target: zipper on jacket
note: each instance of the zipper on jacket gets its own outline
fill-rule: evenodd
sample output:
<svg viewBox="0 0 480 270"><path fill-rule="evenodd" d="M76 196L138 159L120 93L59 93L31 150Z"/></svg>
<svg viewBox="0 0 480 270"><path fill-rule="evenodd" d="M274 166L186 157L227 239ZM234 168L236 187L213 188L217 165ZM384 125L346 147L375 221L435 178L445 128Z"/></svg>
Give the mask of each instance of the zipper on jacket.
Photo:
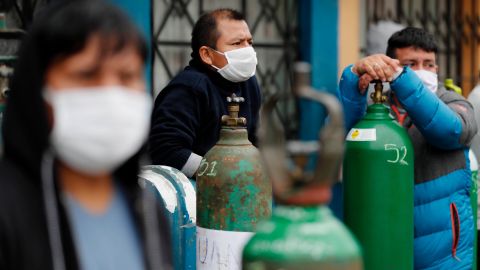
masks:
<svg viewBox="0 0 480 270"><path fill-rule="evenodd" d="M451 203L450 206L451 219L452 227L453 244L452 245L452 255L456 260L460 261L460 260L456 255L456 253L459 241L460 233L460 222L457 208L455 203Z"/></svg>

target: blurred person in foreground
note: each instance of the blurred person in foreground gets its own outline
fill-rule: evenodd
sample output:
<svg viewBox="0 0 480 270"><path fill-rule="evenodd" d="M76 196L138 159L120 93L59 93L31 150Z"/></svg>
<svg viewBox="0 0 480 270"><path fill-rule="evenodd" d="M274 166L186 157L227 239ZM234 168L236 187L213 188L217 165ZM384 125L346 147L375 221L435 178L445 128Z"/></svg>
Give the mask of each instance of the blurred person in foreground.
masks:
<svg viewBox="0 0 480 270"><path fill-rule="evenodd" d="M252 45L253 41L251 33L243 15L233 9L217 9L201 16L193 28L191 41L192 53L192 58L188 66L176 76L172 80L159 94L155 101L152 117L152 125L149 138L149 153L154 164L165 165L177 168L190 178L194 176L204 155L215 145L219 138L222 115L228 115L226 98L234 94L242 97L246 100L240 104L239 116L247 118L248 139L255 145L256 141L255 133L261 101L261 93L255 74L257 62L256 53Z"/></svg>
<svg viewBox="0 0 480 270"><path fill-rule="evenodd" d="M140 150L148 134L151 99L145 89L144 64L147 55L145 42L137 30L120 10L102 1L67 1L54 4L39 14L21 46L4 118L3 129L5 153L0 163L0 270L60 269L107 270L171 269L167 227L151 194L140 187L137 178Z"/></svg>
<svg viewBox="0 0 480 270"><path fill-rule="evenodd" d="M474 232L472 211L469 193L472 181L468 155L470 143L477 130L472 105L461 96L438 84L438 74L437 57L438 47L433 36L424 29L408 27L395 33L389 38L386 55L377 54L363 58L344 69L340 82L340 96L345 112L346 126L349 130L362 118L366 111L367 97L365 93L368 86L374 79L389 82L391 91L387 93L391 113L402 126L406 128L414 148L414 238L414 269L471 269L473 258Z"/></svg>

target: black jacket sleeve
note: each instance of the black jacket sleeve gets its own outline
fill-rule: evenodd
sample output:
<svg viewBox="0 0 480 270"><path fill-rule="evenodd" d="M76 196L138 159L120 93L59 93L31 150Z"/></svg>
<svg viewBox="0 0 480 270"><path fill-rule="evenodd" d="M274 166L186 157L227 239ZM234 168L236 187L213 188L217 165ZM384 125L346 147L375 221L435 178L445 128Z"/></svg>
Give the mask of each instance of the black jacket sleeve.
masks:
<svg viewBox="0 0 480 270"><path fill-rule="evenodd" d="M168 87L163 90L156 99L152 115L151 129L149 139L149 151L153 164L164 165L174 167L181 170L192 152L192 148L200 123L201 114L199 93L186 86L178 85L174 87Z"/></svg>

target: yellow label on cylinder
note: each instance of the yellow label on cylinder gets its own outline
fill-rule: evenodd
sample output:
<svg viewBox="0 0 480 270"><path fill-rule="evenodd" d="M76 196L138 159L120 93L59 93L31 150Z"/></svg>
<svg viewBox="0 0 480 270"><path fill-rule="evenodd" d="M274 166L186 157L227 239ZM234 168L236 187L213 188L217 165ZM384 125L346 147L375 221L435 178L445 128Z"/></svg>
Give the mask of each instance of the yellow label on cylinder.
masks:
<svg viewBox="0 0 480 270"><path fill-rule="evenodd" d="M348 141L376 141L376 129L360 129L354 128L349 131L349 132L346 139Z"/></svg>

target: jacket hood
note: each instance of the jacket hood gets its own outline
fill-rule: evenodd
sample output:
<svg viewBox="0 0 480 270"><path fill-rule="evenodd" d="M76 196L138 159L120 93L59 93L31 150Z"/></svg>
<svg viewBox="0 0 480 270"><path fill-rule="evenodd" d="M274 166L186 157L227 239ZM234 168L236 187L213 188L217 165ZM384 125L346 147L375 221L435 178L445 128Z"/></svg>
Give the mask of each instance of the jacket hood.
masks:
<svg viewBox="0 0 480 270"><path fill-rule="evenodd" d="M43 78L45 73L44 69L38 60L41 48L36 47L31 36L27 35L22 42L17 63L16 63L13 77L10 83L10 90L3 118L2 129L4 152L4 158L17 165L27 173L33 176L39 175L41 160L43 154L49 146L49 127L46 108L42 95Z"/></svg>

